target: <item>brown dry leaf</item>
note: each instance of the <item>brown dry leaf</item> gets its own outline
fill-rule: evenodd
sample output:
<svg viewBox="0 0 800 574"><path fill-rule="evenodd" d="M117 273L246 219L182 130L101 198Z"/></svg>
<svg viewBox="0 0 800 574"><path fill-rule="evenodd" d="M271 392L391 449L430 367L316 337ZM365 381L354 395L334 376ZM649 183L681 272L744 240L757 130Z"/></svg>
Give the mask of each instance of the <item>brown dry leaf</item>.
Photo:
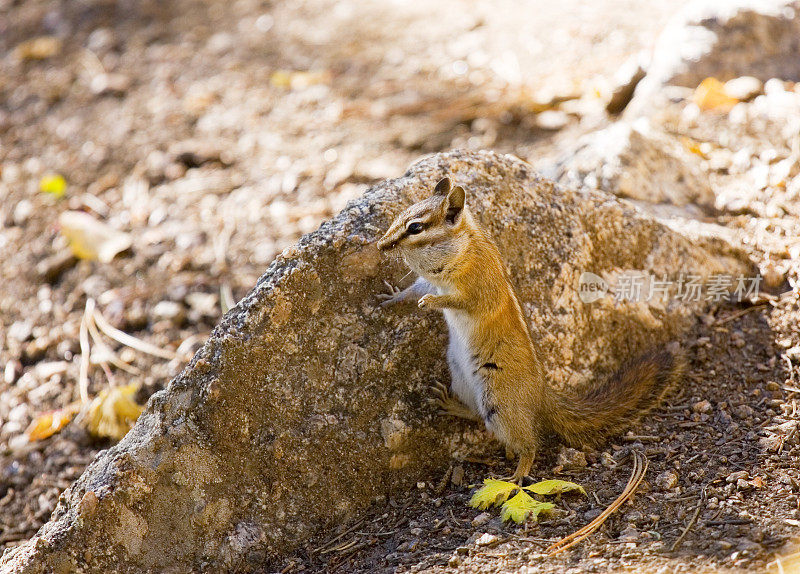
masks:
<svg viewBox="0 0 800 574"><path fill-rule="evenodd" d="M84 422L89 434L99 438L110 438L117 441L122 439L132 427L144 408L133 400L133 396L139 388L135 383L124 386L103 390L89 405Z"/></svg>
<svg viewBox="0 0 800 574"><path fill-rule="evenodd" d="M77 405L53 411L42 414L33 420L26 430L25 434L30 442L43 440L61 431L72 419L78 410Z"/></svg>
<svg viewBox="0 0 800 574"><path fill-rule="evenodd" d="M41 36L25 41L16 46L14 52L17 58L21 60L43 60L58 54L61 50L62 45L61 40L54 36Z"/></svg>
<svg viewBox="0 0 800 574"><path fill-rule="evenodd" d="M61 233L68 241L71 249L75 256L82 259L97 260L106 263L110 262L117 254L129 248L132 244L132 239L128 234L115 229L84 212L76 211L67 211L62 213L59 219Z"/></svg>
<svg viewBox="0 0 800 574"><path fill-rule="evenodd" d="M696 89L692 97L693 101L704 111L718 111L727 112L737 104L739 100L728 95L725 91L724 84L715 78L710 77L703 80Z"/></svg>

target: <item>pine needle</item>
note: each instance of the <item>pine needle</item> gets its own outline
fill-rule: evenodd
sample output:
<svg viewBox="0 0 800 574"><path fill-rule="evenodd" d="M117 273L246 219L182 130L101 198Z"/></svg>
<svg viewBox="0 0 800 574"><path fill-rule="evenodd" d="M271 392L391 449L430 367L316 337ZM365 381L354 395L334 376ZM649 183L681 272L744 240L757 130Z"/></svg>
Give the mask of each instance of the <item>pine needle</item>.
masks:
<svg viewBox="0 0 800 574"><path fill-rule="evenodd" d="M176 356L174 352L156 346L132 336L113 327L105 318L99 310L95 308L93 312L94 321L102 332L106 335L120 343L139 351L165 359L174 359Z"/></svg>
<svg viewBox="0 0 800 574"><path fill-rule="evenodd" d="M125 362L117 356L115 352L103 341L94 320L94 313L86 317L87 327L93 343L99 350L99 356L101 356L114 366L131 374L136 375L142 373L139 369ZM103 364L106 361L98 361Z"/></svg>
<svg viewBox="0 0 800 574"><path fill-rule="evenodd" d="M79 333L79 339L81 355L79 370L79 386L81 402L84 406L89 403L89 398L88 389L89 381L88 377L90 362L90 348L88 326L88 318L92 313L94 309L94 299L87 299L84 315L81 321Z"/></svg>
<svg viewBox="0 0 800 574"><path fill-rule="evenodd" d="M631 497L643 479L648 467L648 462L645 456L637 451L633 451L633 468L631 476L626 487L620 496L596 518L579 530L551 545L547 550L549 556L553 556L582 541L587 538L599 528L611 514L617 510L621 505Z"/></svg>

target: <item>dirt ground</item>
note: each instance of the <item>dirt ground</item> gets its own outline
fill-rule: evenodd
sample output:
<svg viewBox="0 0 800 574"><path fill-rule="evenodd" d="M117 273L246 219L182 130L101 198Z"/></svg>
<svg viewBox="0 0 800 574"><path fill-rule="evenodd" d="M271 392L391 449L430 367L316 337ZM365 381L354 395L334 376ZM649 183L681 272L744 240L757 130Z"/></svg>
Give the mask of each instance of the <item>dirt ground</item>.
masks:
<svg viewBox="0 0 800 574"><path fill-rule="evenodd" d="M90 297L114 326L160 347L181 351L172 361L123 350L142 375L112 369L113 384L140 383L139 401L165 386L219 320L228 291L235 301L247 292L274 256L380 179L399 176L420 155L457 147L505 150L543 167L563 144L608 122L599 113L620 63L652 45L658 31L681 4L622 0L543 2L337 2L86 1L0 0L0 368L0 543L5 549L26 540L47 520L60 494L106 443L96 441L74 422L52 438L28 444L19 439L34 417L78 400L79 326ZM589 497L563 496L560 513L539 525L509 526L466 505L473 484L511 469L502 457L483 462L454 462L450 473L403 496L377 502L367 517L274 567L277 571L392 572L396 571L535 572L633 570L694 572L761 569L800 528L800 450L797 439L797 399L800 395L800 307L795 296L752 307L729 305L710 311L685 338L692 366L686 387L638 427L572 470L555 469L558 445L552 445L534 473L541 478L566 477L586 487ZM787 291L798 275L793 241L799 236L800 198L791 186L778 190L766 186L743 203L731 200L707 218L742 235L775 294ZM744 130L720 116L672 125L688 138L713 144L703 163L718 194L741 199L734 191L763 164L769 167L789 153L776 120ZM58 230L59 214L68 209L87 211L133 236L133 246L109 263L64 260L66 245ZM632 447L647 453L651 467L637 496L588 541L556 558L542 557L547 544L585 524L619 494L628 478ZM19 46L38 35L56 38L54 52L44 59L25 58ZM58 200L37 190L42 175L60 172L69 183L65 197ZM93 365L89 390L92 397L109 384L108 374ZM748 148L746 166L736 170L734 152ZM673 116L685 119L687 102L677 99ZM559 107L554 99L582 97Z"/></svg>

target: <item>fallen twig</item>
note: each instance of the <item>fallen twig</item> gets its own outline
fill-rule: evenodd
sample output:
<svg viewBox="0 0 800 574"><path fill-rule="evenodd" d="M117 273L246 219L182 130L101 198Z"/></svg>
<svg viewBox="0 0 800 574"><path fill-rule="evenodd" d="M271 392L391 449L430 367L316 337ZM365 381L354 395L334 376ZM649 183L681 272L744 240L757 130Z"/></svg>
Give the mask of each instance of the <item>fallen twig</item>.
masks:
<svg viewBox="0 0 800 574"><path fill-rule="evenodd" d="M631 497L643 479L648 467L648 462L645 456L637 451L633 451L633 468L631 476L622 494L607 508L600 515L578 531L556 542L546 549L548 556L553 556L584 540L599 528L611 514L617 510L621 505Z"/></svg>
<svg viewBox="0 0 800 574"><path fill-rule="evenodd" d="M637 441L646 442L655 442L663 440L663 437L651 435L627 435L622 437L622 440L626 442L633 442Z"/></svg>
<svg viewBox="0 0 800 574"><path fill-rule="evenodd" d="M314 553L327 553L328 549L345 536L351 533L361 526L365 522L366 518L362 518L349 528L325 544L313 550Z"/></svg>
<svg viewBox="0 0 800 574"><path fill-rule="evenodd" d="M675 541L670 549L671 552L675 550L681 544L691 528L693 527L697 520L705 501L705 487L702 491L701 495L694 513L688 524L686 526L677 540Z"/></svg>
<svg viewBox="0 0 800 574"><path fill-rule="evenodd" d="M450 465L442 478L437 486L434 493L438 496L442 494L445 490L449 482L452 475L454 469L454 465L450 463Z"/></svg>
<svg viewBox="0 0 800 574"><path fill-rule="evenodd" d="M755 310L760 309L766 306L768 302L767 301L763 301L746 308L734 312L726 316L715 321L714 325L720 325L728 323L737 319Z"/></svg>

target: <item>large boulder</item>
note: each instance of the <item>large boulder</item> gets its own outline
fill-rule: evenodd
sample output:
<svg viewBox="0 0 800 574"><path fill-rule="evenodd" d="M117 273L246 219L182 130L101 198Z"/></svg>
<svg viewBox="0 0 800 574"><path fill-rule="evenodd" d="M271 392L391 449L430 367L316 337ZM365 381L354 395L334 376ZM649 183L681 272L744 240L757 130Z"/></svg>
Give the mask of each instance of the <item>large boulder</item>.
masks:
<svg viewBox="0 0 800 574"><path fill-rule="evenodd" d="M671 275L694 272L703 275L748 273L747 259L722 241L682 236L607 193L564 189L538 176L522 160L487 152L455 152L431 156L412 167L403 177L379 184L274 261L248 296L229 312L185 370L151 400L133 430L116 446L103 452L62 496L52 518L33 539L5 554L1 565L10 572L263 570L272 558L325 535L327 528L353 517L379 496L435 476L452 458L487 440L482 430L438 417L426 402L432 382L447 379L444 355L446 336L441 315L410 307L384 310L375 306L384 279L399 282L407 272L401 262L383 259L373 244L395 215L411 202L424 197L445 173L468 190L470 206L498 242L516 282L552 381L562 386L609 373L627 357L679 335L706 301L615 301L611 295L584 304L578 284L585 271L606 278L624 270Z"/></svg>

